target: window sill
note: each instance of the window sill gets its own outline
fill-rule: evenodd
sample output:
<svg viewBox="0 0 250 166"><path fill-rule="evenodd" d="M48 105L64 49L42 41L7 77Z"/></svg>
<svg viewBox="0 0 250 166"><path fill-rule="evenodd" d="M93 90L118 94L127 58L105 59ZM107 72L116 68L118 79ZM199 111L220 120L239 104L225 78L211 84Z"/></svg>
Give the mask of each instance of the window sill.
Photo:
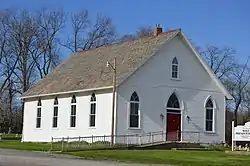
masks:
<svg viewBox="0 0 250 166"><path fill-rule="evenodd" d="M94 126L92 127L88 127L88 129L96 129L96 127Z"/></svg>
<svg viewBox="0 0 250 166"><path fill-rule="evenodd" d="M76 130L76 127L70 127L67 129L72 130Z"/></svg>
<svg viewBox="0 0 250 166"><path fill-rule="evenodd" d="M181 79L179 78L170 78L171 80L176 81L181 81Z"/></svg>
<svg viewBox="0 0 250 166"><path fill-rule="evenodd" d="M141 128L133 127L129 127L128 130L143 130Z"/></svg>
<svg viewBox="0 0 250 166"><path fill-rule="evenodd" d="M205 134L209 134L214 135L217 133L214 131L204 131Z"/></svg>
<svg viewBox="0 0 250 166"><path fill-rule="evenodd" d="M58 130L60 128L56 127L52 127L52 130Z"/></svg>
<svg viewBox="0 0 250 166"><path fill-rule="evenodd" d="M42 130L42 128L35 128L35 130Z"/></svg>

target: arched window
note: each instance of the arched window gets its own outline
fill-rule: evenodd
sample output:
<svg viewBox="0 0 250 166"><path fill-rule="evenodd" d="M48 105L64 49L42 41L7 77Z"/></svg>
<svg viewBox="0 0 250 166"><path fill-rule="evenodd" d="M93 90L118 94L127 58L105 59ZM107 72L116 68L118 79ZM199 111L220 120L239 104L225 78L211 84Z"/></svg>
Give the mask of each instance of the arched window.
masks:
<svg viewBox="0 0 250 166"><path fill-rule="evenodd" d="M76 127L76 98L74 94L71 100L71 110L70 123L70 127Z"/></svg>
<svg viewBox="0 0 250 166"><path fill-rule="evenodd" d="M205 130L207 131L211 131L210 132L214 131L214 124L213 126L214 122L214 107L213 102L211 98L209 98L206 103L205 105L206 113L205 124L206 122L205 126Z"/></svg>
<svg viewBox="0 0 250 166"><path fill-rule="evenodd" d="M140 118L139 103L139 98L136 92L135 92L131 95L130 102L130 118L129 127L132 128L139 128L140 126Z"/></svg>
<svg viewBox="0 0 250 166"><path fill-rule="evenodd" d="M36 128L41 128L41 110L42 106L41 99L39 99L37 105L37 110L36 123Z"/></svg>
<svg viewBox="0 0 250 166"><path fill-rule="evenodd" d="M38 99L38 103L37 106L42 106L41 99Z"/></svg>
<svg viewBox="0 0 250 166"><path fill-rule="evenodd" d="M95 127L95 123L96 109L96 98L95 93L92 93L90 101L90 121L89 126L91 127Z"/></svg>
<svg viewBox="0 0 250 166"><path fill-rule="evenodd" d="M52 127L55 128L59 127L58 126L58 99L57 96L54 100L54 104L53 117Z"/></svg>
<svg viewBox="0 0 250 166"><path fill-rule="evenodd" d="M58 99L59 98L55 97L54 102L54 106L58 105Z"/></svg>
<svg viewBox="0 0 250 166"><path fill-rule="evenodd" d="M172 63L171 74L172 78L178 78L179 76L179 74L178 71L179 73L178 68L179 70L178 65L178 61L176 57L174 57L173 61L172 59Z"/></svg>
<svg viewBox="0 0 250 166"><path fill-rule="evenodd" d="M173 93L170 97L167 103L167 112L181 113L179 112L181 112L180 105L179 101L175 93Z"/></svg>
<svg viewBox="0 0 250 166"><path fill-rule="evenodd" d="M76 99L75 95L73 95L71 101L72 105L74 103L76 103Z"/></svg>

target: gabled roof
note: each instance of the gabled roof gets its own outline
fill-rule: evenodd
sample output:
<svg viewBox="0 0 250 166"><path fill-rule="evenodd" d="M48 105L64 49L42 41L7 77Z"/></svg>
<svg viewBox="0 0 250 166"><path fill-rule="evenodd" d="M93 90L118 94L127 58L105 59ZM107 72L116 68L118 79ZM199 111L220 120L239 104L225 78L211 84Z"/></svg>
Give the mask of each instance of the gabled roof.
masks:
<svg viewBox="0 0 250 166"><path fill-rule="evenodd" d="M218 78L206 62L202 57L200 54L187 38L183 32L178 33L183 37L184 41L191 49L192 51L200 62L205 69L208 73L212 79L218 87L228 100L232 100L233 98L232 96L228 91L223 84Z"/></svg>
<svg viewBox="0 0 250 166"><path fill-rule="evenodd" d="M112 79L113 73L106 66L106 62L108 61L112 62L115 56L117 63L117 87L123 82L139 68L157 52L161 46L179 34L183 38L185 43L189 46L202 65L227 99L233 99L230 94L218 78L217 78L212 70L202 58L198 52L192 45L180 29L177 29L162 33L157 36L152 35L133 40L117 43L86 51L77 52L71 56L54 70L41 80L33 87L26 91L21 98L27 98L51 95L70 93L93 90L112 88Z"/></svg>
<svg viewBox="0 0 250 166"><path fill-rule="evenodd" d="M138 68L148 60L164 43L172 38L177 35L180 31L180 29L177 29L162 33L157 36L152 35L143 37L138 39L122 42L85 51L78 52L74 54L61 64L53 71L44 78L38 82L35 86L26 91L21 98L25 98L55 94L62 93L79 91L83 91L87 89L100 89L112 86L112 71L105 66L107 61L113 62L114 57L116 57L117 65L117 85L119 85Z"/></svg>

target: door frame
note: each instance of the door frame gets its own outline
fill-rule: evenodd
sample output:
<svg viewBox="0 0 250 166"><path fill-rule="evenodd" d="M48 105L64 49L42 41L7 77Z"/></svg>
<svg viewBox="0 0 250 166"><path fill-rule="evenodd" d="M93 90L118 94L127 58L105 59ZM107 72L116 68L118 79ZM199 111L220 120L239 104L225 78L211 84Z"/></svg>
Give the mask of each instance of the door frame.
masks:
<svg viewBox="0 0 250 166"><path fill-rule="evenodd" d="M169 109L170 111L171 108L167 108L166 111L166 118L165 117L166 121L166 125L165 123L166 130L165 128L166 133L165 136L165 141L167 141L167 136L168 130L167 132L168 128L168 114L175 114L180 115L180 121L181 125L180 123L180 129L181 133L180 134L180 138L178 142L182 142L182 126L183 124L182 111L181 109L177 109L181 111L179 113L175 112L168 112L167 110Z"/></svg>

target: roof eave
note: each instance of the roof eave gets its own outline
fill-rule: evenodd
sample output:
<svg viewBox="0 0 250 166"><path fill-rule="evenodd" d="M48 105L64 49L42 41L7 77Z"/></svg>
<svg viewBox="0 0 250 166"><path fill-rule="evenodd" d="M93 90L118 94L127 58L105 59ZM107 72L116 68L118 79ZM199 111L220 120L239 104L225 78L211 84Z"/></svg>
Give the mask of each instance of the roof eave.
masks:
<svg viewBox="0 0 250 166"><path fill-rule="evenodd" d="M225 96L227 100L234 100L233 96L230 94L226 96Z"/></svg>
<svg viewBox="0 0 250 166"><path fill-rule="evenodd" d="M201 56L197 50L196 49L189 41L183 32L181 31L180 33L184 40L188 45L196 56L200 61L201 63L204 67L215 82L218 86L222 93L223 93L227 100L233 100L233 97L232 96L225 87L222 83L217 77L212 70L207 64L201 57Z"/></svg>
<svg viewBox="0 0 250 166"><path fill-rule="evenodd" d="M59 92L45 94L29 95L20 97L17 99L22 99L20 100L31 98L43 97L48 96L53 96L67 94L77 93L84 92L92 91L101 90L110 89L114 87L112 86L108 86L104 87L100 87L96 88L84 89L71 91Z"/></svg>

